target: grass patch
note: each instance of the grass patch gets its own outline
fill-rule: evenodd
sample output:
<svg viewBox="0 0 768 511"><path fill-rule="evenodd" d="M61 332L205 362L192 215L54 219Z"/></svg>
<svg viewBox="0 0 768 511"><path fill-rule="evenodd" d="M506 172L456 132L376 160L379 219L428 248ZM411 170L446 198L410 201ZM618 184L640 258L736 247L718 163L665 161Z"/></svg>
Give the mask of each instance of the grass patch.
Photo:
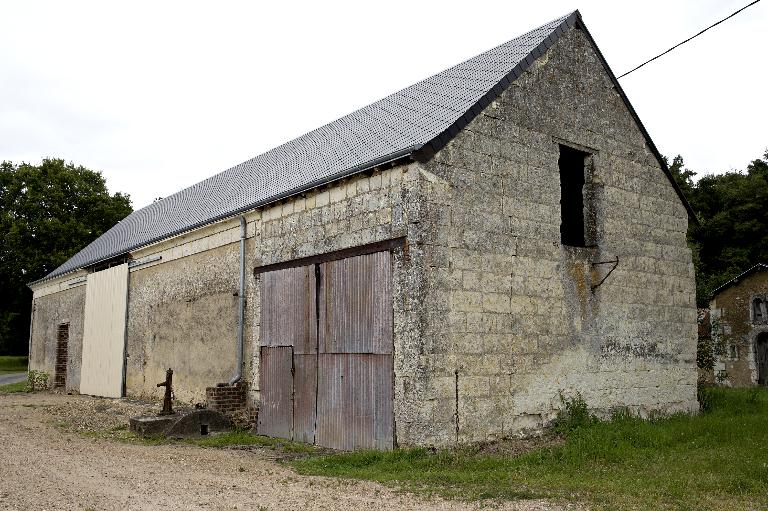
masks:
<svg viewBox="0 0 768 511"><path fill-rule="evenodd" d="M0 394L18 393L27 391L27 381L23 381L4 385L0 385Z"/></svg>
<svg viewBox="0 0 768 511"><path fill-rule="evenodd" d="M0 356L0 374L5 374L22 372L26 372L28 368L28 357L24 356Z"/></svg>
<svg viewBox="0 0 768 511"><path fill-rule="evenodd" d="M576 404L573 417L564 416L557 424L558 432L566 438L561 444L537 449L516 457L489 455L483 450L467 448L434 452L423 449L405 449L388 452L355 452L297 460L290 463L299 473L372 480L412 490L471 500L533 497L585 501L598 509L746 510L763 508L768 499L768 391L764 389L705 389L705 412L696 416L683 414L644 421L619 412L611 421L601 422L584 416L583 409Z"/></svg>

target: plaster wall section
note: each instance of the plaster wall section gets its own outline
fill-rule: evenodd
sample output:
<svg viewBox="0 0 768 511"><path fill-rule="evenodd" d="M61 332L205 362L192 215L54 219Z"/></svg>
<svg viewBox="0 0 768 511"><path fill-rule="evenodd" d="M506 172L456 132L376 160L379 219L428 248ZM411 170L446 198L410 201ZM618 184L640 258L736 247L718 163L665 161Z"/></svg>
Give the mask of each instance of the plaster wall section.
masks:
<svg viewBox="0 0 768 511"><path fill-rule="evenodd" d="M413 390L409 401L420 403L407 430L398 429L401 444L442 444L485 440L534 432L553 419L562 404L560 394L573 398L578 393L594 411L606 414L618 406L639 414L696 410L696 316L693 267L686 243L687 213L581 29L571 29L422 168L425 203L419 226L425 273L423 348L414 362L425 376ZM558 161L561 143L590 153L588 184L593 216L588 219L590 246L578 249L560 244L560 185Z"/></svg>
<svg viewBox="0 0 768 511"><path fill-rule="evenodd" d="M768 271L760 271L746 276L742 280L718 293L710 303L710 313L712 325L712 335L716 352L715 382L726 386L743 387L755 385L758 379L758 373L755 354L755 344L758 334L768 332L768 324L755 324L752 320L752 301L756 295L765 295L768 291Z"/></svg>
<svg viewBox="0 0 768 511"><path fill-rule="evenodd" d="M126 390L128 395L157 398L162 395L155 385L164 380L166 368L174 369L174 391L177 399L191 403L204 402L206 388L230 380L236 370L236 346L238 315L239 271L239 242L233 242L198 251L188 249L191 244L200 243L201 237L191 237L185 242L164 250L189 250L190 254L174 258L167 255L163 262L136 269L130 273L128 316L126 347ZM245 345L250 344L246 323ZM246 295L246 310L250 302ZM239 223L236 218L230 223Z"/></svg>
<svg viewBox="0 0 768 511"><path fill-rule="evenodd" d="M417 313L421 303L417 293L421 278L419 272L419 250L414 237L419 221L419 187L422 180L417 162L410 162L352 177L263 210L256 228L251 254L255 266L263 266L403 237L407 237L407 249L395 250L393 256L394 369L396 382L412 379L413 362L420 348L420 318ZM260 311L259 276L252 273L253 265L249 269L248 278L253 281L254 292L249 310L252 320L252 339L248 378L250 382L249 402L253 406L259 403L259 377ZM396 384L395 397L395 421L398 425L407 421L417 404L410 402L401 385Z"/></svg>
<svg viewBox="0 0 768 511"><path fill-rule="evenodd" d="M53 383L57 352L58 326L68 322L69 330L67 368L65 391L79 392L82 351L83 322L85 303L85 285L82 284L62 291L50 293L43 292L43 296L38 296L37 290L33 296L33 305L29 365L29 369L46 372L49 377L49 384Z"/></svg>

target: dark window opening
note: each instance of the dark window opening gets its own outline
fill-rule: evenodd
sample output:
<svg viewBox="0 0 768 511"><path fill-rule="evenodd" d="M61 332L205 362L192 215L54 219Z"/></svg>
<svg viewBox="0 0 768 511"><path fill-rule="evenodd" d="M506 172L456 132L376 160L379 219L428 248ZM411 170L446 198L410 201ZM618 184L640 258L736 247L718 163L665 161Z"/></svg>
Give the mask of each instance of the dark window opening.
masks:
<svg viewBox="0 0 768 511"><path fill-rule="evenodd" d="M753 323L758 324L768 322L768 314L766 314L766 302L762 298L758 297L753 300Z"/></svg>
<svg viewBox="0 0 768 511"><path fill-rule="evenodd" d="M209 425L207 424L200 424L200 435L203 436L207 436L209 431Z"/></svg>
<svg viewBox="0 0 768 511"><path fill-rule="evenodd" d="M558 162L560 174L561 203L561 243L568 246L581 247L586 247L584 206L585 164L589 154L560 144L560 156Z"/></svg>

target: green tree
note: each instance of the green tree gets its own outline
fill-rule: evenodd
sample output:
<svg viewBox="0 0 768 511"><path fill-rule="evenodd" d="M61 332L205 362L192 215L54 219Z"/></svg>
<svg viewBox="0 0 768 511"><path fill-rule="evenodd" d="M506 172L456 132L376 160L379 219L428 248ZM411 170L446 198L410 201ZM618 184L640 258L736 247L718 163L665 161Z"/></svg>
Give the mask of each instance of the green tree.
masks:
<svg viewBox="0 0 768 511"><path fill-rule="evenodd" d="M26 283L42 278L130 213L132 209L129 195L120 193L109 195L104 178L100 173L57 159L44 159L40 165L4 161L0 165L0 232L2 236L0 247L0 354L26 354L28 347L28 337L31 306L31 293Z"/></svg>
<svg viewBox="0 0 768 511"><path fill-rule="evenodd" d="M733 171L715 175L706 175L694 183L695 172L684 168L683 157L677 156L669 166L672 174L690 202L700 221L700 225L691 224L689 231L689 242L693 251L697 283L697 301L700 306L706 306L713 290L758 262L768 262L768 150L762 159L756 159L747 166L746 171Z"/></svg>

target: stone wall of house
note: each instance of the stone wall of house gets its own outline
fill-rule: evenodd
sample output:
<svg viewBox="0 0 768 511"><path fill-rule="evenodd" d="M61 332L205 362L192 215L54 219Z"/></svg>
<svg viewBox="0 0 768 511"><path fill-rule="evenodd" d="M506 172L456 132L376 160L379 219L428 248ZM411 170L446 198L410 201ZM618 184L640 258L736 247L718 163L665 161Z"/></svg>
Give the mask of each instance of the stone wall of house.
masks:
<svg viewBox="0 0 768 511"><path fill-rule="evenodd" d="M83 319L85 303L85 285L81 284L70 288L50 294L42 293L34 293L32 317L29 368L47 373L49 385L53 383L57 352L58 326L65 323L69 323L69 333L67 367L65 390L79 392L83 328Z"/></svg>
<svg viewBox="0 0 768 511"><path fill-rule="evenodd" d="M768 271L759 271L749 275L717 294L710 303L713 343L717 350L717 358L714 370L715 382L727 386L741 387L755 385L758 379L757 368L755 361L755 342L758 335L768 331L768 325L753 324L750 310L755 294L768 294Z"/></svg>
<svg viewBox="0 0 768 511"><path fill-rule="evenodd" d="M422 168L425 206L414 239L424 264L424 338L412 373L419 376L406 385L404 402L417 403L406 423L398 423L398 439L404 444L447 444L457 441L479 441L536 431L552 419L562 405L561 394L570 399L578 394L599 414L624 406L639 414L696 410L696 316L693 267L686 243L687 213L583 33L573 28ZM558 162L560 142L591 153L589 191L595 214L588 222L592 248L569 248L560 243L560 187Z"/></svg>

